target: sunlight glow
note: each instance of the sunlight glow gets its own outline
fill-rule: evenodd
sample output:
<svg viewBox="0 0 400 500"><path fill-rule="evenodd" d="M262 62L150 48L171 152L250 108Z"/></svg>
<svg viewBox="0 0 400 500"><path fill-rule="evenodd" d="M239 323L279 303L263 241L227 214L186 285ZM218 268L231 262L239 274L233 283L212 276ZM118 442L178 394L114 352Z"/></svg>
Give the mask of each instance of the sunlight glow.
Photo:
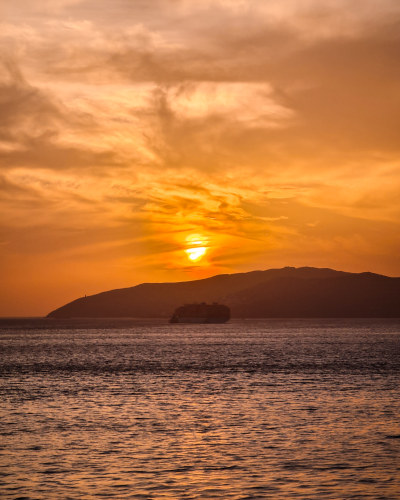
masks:
<svg viewBox="0 0 400 500"><path fill-rule="evenodd" d="M208 248L207 244L209 239L201 235L197 234L191 234L186 239L186 245L190 248L186 248L185 251L189 260L192 262L198 262L204 257L207 252Z"/></svg>
<svg viewBox="0 0 400 500"><path fill-rule="evenodd" d="M187 253L189 261L195 262L199 261L206 253L208 248L204 247L198 247L196 248L186 249L185 252Z"/></svg>

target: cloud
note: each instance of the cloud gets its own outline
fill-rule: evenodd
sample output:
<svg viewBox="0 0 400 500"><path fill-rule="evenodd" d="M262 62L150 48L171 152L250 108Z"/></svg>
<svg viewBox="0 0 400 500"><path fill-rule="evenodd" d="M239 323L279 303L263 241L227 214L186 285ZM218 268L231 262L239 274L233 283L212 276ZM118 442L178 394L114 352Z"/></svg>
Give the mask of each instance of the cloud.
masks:
<svg viewBox="0 0 400 500"><path fill-rule="evenodd" d="M3 274L8 284L30 277L24 293L32 288L42 265L62 273L72 296L76 289L62 268L74 274L74 264L82 275L86 294L91 282L96 291L141 281L186 279L200 273L228 272L287 265L319 265L399 274L400 168L399 159L399 3L391 0L280 2L273 1L213 0L198 2L190 0L114 1L68 0L31 2L20 0L1 4L0 49L0 221ZM209 242L208 254L193 267L184 254L186 237L201 233ZM17 260L22 254L27 263L22 275Z"/></svg>

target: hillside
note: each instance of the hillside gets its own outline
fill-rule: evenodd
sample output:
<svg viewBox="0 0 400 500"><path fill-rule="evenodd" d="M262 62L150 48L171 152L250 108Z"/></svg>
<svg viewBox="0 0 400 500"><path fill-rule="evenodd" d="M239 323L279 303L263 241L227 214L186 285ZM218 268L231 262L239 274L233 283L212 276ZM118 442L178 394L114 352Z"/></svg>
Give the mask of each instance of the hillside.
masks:
<svg viewBox="0 0 400 500"><path fill-rule="evenodd" d="M201 280L173 283L145 283L129 288L113 290L75 300L51 312L47 317L51 318L94 317L136 317L141 318L170 317L175 308L185 303L196 302L223 302L231 307L232 318L252 317L400 317L400 278L390 278L369 273L355 274L332 270L306 267L300 268L286 267L284 268L216 276Z"/></svg>
<svg viewBox="0 0 400 500"><path fill-rule="evenodd" d="M271 317L280 318L338 318L355 317L359 318L378 317L385 318L400 317L400 278L391 278L370 273L362 273L324 278L305 279L296 277L287 277L275 278L256 285L245 290L228 295L225 302L231 307L232 317L263 318Z"/></svg>

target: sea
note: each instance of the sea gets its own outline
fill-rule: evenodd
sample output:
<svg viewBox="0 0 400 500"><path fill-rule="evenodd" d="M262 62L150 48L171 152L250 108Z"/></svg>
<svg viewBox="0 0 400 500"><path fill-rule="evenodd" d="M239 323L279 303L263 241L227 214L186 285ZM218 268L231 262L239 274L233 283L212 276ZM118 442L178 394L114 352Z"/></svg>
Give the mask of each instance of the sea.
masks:
<svg viewBox="0 0 400 500"><path fill-rule="evenodd" d="M234 320L222 325L168 324L166 320L112 319L88 320L22 319L0 319L0 498L17 500L80 499L275 499L357 499L400 500L400 320L315 319L283 320Z"/></svg>

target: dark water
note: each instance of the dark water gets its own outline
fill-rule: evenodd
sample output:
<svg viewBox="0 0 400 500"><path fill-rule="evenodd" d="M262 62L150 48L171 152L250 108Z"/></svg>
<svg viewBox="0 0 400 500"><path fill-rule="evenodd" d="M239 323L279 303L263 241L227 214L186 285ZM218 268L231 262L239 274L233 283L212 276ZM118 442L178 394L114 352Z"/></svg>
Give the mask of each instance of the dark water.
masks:
<svg viewBox="0 0 400 500"><path fill-rule="evenodd" d="M224 325L168 325L161 321L112 320L108 321L0 320L0 390L2 402L0 428L0 497L6 499L84 499L107 498L166 499L400 499L400 320L349 320L237 321Z"/></svg>

